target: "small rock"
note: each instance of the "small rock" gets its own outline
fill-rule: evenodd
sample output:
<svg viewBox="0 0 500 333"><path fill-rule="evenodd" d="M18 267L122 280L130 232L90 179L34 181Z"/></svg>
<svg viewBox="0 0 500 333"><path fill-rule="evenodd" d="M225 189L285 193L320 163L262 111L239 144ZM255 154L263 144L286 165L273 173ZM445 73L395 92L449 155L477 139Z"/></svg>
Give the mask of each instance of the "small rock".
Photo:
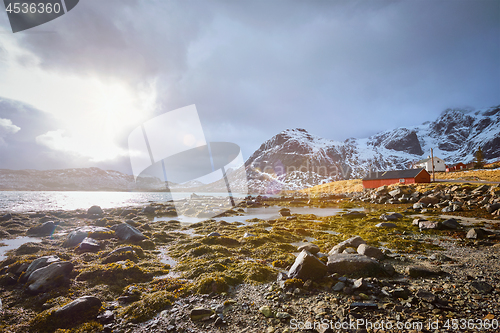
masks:
<svg viewBox="0 0 500 333"><path fill-rule="evenodd" d="M328 254L330 255L335 254L342 253L347 247L351 247L356 248L360 245L362 244L366 244L366 242L359 236L355 236L353 237L348 239L338 244L331 249Z"/></svg>
<svg viewBox="0 0 500 333"><path fill-rule="evenodd" d="M278 319L287 319L291 317L291 315L289 313L285 312L277 312L275 316Z"/></svg>
<svg viewBox="0 0 500 333"><path fill-rule="evenodd" d="M431 303L435 302L437 297L431 292L426 291L421 289L416 294L417 297L424 300L425 301Z"/></svg>
<svg viewBox="0 0 500 333"><path fill-rule="evenodd" d="M212 232L208 234L207 237L220 237L221 235L217 232Z"/></svg>
<svg viewBox="0 0 500 333"><path fill-rule="evenodd" d="M192 321L203 321L209 319L211 315L215 314L214 310L206 308L201 307L197 307L197 308L192 309L190 313L190 317Z"/></svg>
<svg viewBox="0 0 500 333"><path fill-rule="evenodd" d="M319 252L320 250L319 246L318 246L315 244L307 243L309 244L305 244L299 247L298 250L299 251L305 250L311 253L311 254L315 254Z"/></svg>
<svg viewBox="0 0 500 333"><path fill-rule="evenodd" d="M273 314L270 308L268 307L270 306L263 306L259 308L259 312L261 312L264 316L268 318L272 318L273 316Z"/></svg>
<svg viewBox="0 0 500 333"><path fill-rule="evenodd" d="M375 247L367 245L368 244L360 244L357 249L357 253L373 258L380 260L384 258L384 255L381 250Z"/></svg>
<svg viewBox="0 0 500 333"><path fill-rule="evenodd" d="M256 235L251 233L245 232L243 236L243 238L254 237L256 237Z"/></svg>

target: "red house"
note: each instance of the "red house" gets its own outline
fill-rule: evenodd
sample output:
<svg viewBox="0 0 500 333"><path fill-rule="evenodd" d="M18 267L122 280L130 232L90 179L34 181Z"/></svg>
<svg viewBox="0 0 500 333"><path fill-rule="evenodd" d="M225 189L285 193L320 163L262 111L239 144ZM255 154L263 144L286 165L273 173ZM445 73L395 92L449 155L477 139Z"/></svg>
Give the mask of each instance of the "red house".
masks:
<svg viewBox="0 0 500 333"><path fill-rule="evenodd" d="M396 183L406 184L419 183L430 183L431 177L429 173L423 168L415 169L400 170L390 171L372 172L366 177L362 179L364 189L365 188L376 188L384 185L388 185Z"/></svg>
<svg viewBox="0 0 500 333"><path fill-rule="evenodd" d="M446 166L446 172L451 172L456 171L463 170L467 169L467 167L464 163L460 162L452 166Z"/></svg>

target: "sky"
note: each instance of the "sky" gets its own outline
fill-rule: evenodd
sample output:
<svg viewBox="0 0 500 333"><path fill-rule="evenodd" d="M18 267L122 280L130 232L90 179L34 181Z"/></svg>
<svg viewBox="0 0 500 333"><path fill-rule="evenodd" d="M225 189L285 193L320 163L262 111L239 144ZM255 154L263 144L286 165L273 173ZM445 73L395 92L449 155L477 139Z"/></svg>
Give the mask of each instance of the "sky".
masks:
<svg viewBox="0 0 500 333"><path fill-rule="evenodd" d="M82 0L73 10L55 20L22 32L12 33L6 12L0 8L0 169L56 169L94 166L132 174L128 142L129 135L142 124L164 113L195 104L206 142L231 142L240 146L245 160L265 141L285 129L299 127L321 137L341 141L351 137L364 138L392 128L417 125L436 118L444 109L459 107L483 108L500 104L500 0L347 1L261 0L250 1L182 0Z"/></svg>

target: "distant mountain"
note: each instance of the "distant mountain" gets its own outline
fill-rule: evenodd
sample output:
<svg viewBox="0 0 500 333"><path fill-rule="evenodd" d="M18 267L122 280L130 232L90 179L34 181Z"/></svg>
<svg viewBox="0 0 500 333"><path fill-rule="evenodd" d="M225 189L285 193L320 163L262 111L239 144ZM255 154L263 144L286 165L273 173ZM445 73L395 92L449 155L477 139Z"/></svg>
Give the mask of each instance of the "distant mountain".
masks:
<svg viewBox="0 0 500 333"><path fill-rule="evenodd" d="M337 180L363 177L369 170L378 171L409 168L412 163L424 158L434 149L434 155L443 159L449 164L472 161L476 150L481 146L486 160L496 160L500 158L500 105L477 111L466 109L447 109L435 121L416 126L399 128L382 132L365 139L350 138L342 142L329 140L312 135L303 129L288 129L276 135L262 144L246 162L246 169L249 181L249 192L272 193L279 191L299 189Z"/></svg>
<svg viewBox="0 0 500 333"><path fill-rule="evenodd" d="M134 177L117 171L109 170L102 170L98 168L92 167L90 168L80 168L42 171L36 170L14 170L0 169L0 190L55 190L66 191L64 190L81 191L165 191L165 183L159 179L154 177L139 177L135 183Z"/></svg>

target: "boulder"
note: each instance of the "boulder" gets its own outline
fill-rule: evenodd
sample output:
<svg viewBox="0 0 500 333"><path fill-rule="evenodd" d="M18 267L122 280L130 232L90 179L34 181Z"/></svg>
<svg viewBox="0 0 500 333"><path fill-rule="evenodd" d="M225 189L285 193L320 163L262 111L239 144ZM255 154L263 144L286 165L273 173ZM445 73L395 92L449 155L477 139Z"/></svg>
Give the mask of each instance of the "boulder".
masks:
<svg viewBox="0 0 500 333"><path fill-rule="evenodd" d="M305 244L299 247L298 246L298 251L306 250L312 254L317 254L320 250L319 246L318 246L315 244L307 243L309 244Z"/></svg>
<svg viewBox="0 0 500 333"><path fill-rule="evenodd" d="M70 233L67 238L63 243L63 247L74 247L78 245L86 238L91 234L102 233L108 233L112 231L112 230L108 228L102 227L84 226L86 227L81 227L71 232Z"/></svg>
<svg viewBox="0 0 500 333"><path fill-rule="evenodd" d="M373 258L380 260L384 258L384 256L383 252L379 249L375 247L367 245L368 244L360 244L357 249L357 253Z"/></svg>
<svg viewBox="0 0 500 333"><path fill-rule="evenodd" d="M212 315L216 312L213 310L208 308L198 307L193 309L192 309L190 313L190 317L192 321L203 321L209 319L211 315Z"/></svg>
<svg viewBox="0 0 500 333"><path fill-rule="evenodd" d="M489 234L490 233L481 228L472 228L467 232L466 237L466 238L471 239L481 239L486 238Z"/></svg>
<svg viewBox="0 0 500 333"><path fill-rule="evenodd" d="M493 213L498 210L500 209L500 203L493 203L495 204L491 204L486 206L486 211L487 209L488 213Z"/></svg>
<svg viewBox="0 0 500 333"><path fill-rule="evenodd" d="M27 231L27 235L34 236L44 236L51 235L54 231L57 226L57 224L52 221L50 221L43 223L43 224L32 227Z"/></svg>
<svg viewBox="0 0 500 333"><path fill-rule="evenodd" d="M342 253L347 247L351 247L356 248L360 245L362 244L366 244L366 242L359 236L355 236L338 244L331 249L328 254L330 255L335 254Z"/></svg>
<svg viewBox="0 0 500 333"><path fill-rule="evenodd" d="M345 275L351 274L362 275L377 275L381 273L382 269L379 263L375 260L367 256L358 254L342 254L333 254L328 257L327 267L329 272L342 274Z"/></svg>
<svg viewBox="0 0 500 333"><path fill-rule="evenodd" d="M433 229L437 230L442 229L442 226L440 222L434 221L420 221L418 225L421 230L433 230Z"/></svg>
<svg viewBox="0 0 500 333"><path fill-rule="evenodd" d="M100 299L94 296L83 296L63 306L55 311L52 316L56 322L60 322L58 326L67 327L75 326L79 323L87 321L96 318L102 305Z"/></svg>
<svg viewBox="0 0 500 333"><path fill-rule="evenodd" d="M78 249L78 250L80 253L87 252L98 252L101 248L101 247L98 241L92 238L88 237L87 237L79 244Z"/></svg>
<svg viewBox="0 0 500 333"><path fill-rule="evenodd" d="M286 208L283 208L279 210L279 212L280 216L284 217L291 216L291 214L290 209Z"/></svg>
<svg viewBox="0 0 500 333"><path fill-rule="evenodd" d="M470 286L472 291L476 293L480 293L487 294L491 292L494 288L489 284L483 281L473 281Z"/></svg>
<svg viewBox="0 0 500 333"><path fill-rule="evenodd" d="M423 266L410 266L406 267L406 272L409 276L414 278L435 276L443 274L443 273L440 269L436 268L432 268Z"/></svg>
<svg viewBox="0 0 500 333"><path fill-rule="evenodd" d="M52 256L44 256L36 259L32 261L30 265L28 266L24 275L23 276L23 280L27 280L31 274L32 273L38 269L46 266L55 262L60 262L61 260L58 256L54 255L50 255Z"/></svg>
<svg viewBox="0 0 500 333"><path fill-rule="evenodd" d="M104 213L101 207L96 205L94 205L87 210L87 214L90 215L98 215L100 216L104 214Z"/></svg>
<svg viewBox="0 0 500 333"><path fill-rule="evenodd" d="M350 211L350 212L342 214L341 217L346 218L361 218L366 217L366 214L362 212L356 211Z"/></svg>
<svg viewBox="0 0 500 333"><path fill-rule="evenodd" d="M135 242L136 241L140 241L146 239L147 237L143 235L140 231L133 227L125 223L120 223L122 224L115 225L110 229L114 230L117 237L122 240Z"/></svg>
<svg viewBox="0 0 500 333"><path fill-rule="evenodd" d="M455 219L453 218L451 218L441 223L444 228L452 230L458 229L460 227L460 223Z"/></svg>
<svg viewBox="0 0 500 333"><path fill-rule="evenodd" d="M156 207L152 206L147 206L142 209L142 213L149 215L151 215L155 214L156 210Z"/></svg>
<svg viewBox="0 0 500 333"><path fill-rule="evenodd" d="M426 196L419 199L418 203L431 204L433 205L439 203L441 199L435 196Z"/></svg>
<svg viewBox="0 0 500 333"><path fill-rule="evenodd" d="M398 219L403 217L403 215L398 213L392 213L388 214L382 214L380 217L381 220L392 221L398 220Z"/></svg>
<svg viewBox="0 0 500 333"><path fill-rule="evenodd" d="M412 221L412 225L419 226L419 223L422 222L427 221L426 219L422 218L418 218L416 219L415 219Z"/></svg>
<svg viewBox="0 0 500 333"><path fill-rule="evenodd" d="M417 203L419 202L413 204L413 209L416 210L420 210L426 208L427 204L421 203Z"/></svg>
<svg viewBox="0 0 500 333"><path fill-rule="evenodd" d="M397 226L396 224L389 222L382 222L375 225L375 226L379 228L396 228Z"/></svg>
<svg viewBox="0 0 500 333"><path fill-rule="evenodd" d="M37 293L46 291L54 287L57 287L66 281L74 266L71 262L63 261L65 262L54 262L44 267L38 269L31 273L28 279L27 284L27 290L33 293Z"/></svg>
<svg viewBox="0 0 500 333"><path fill-rule="evenodd" d="M298 278L304 281L311 279L312 280L320 279L325 276L327 272L327 268L319 259L309 252L304 249L297 257L288 274L289 278Z"/></svg>
<svg viewBox="0 0 500 333"><path fill-rule="evenodd" d="M0 222L7 221L11 219L12 219L12 214L10 213L8 213L0 217Z"/></svg>

